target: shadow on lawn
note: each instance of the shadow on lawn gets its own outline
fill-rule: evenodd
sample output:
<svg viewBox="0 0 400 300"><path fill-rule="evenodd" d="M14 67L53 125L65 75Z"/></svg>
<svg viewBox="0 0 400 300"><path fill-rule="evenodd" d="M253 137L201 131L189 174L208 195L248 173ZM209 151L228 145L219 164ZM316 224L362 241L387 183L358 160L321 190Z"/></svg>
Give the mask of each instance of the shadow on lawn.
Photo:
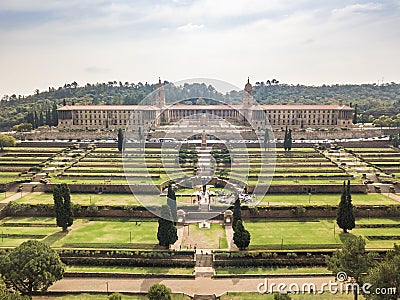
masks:
<svg viewBox="0 0 400 300"><path fill-rule="evenodd" d="M349 233L345 233L341 232L340 234L339 232L339 237L342 243L344 243L349 237L353 236L353 234L348 232Z"/></svg>
<svg viewBox="0 0 400 300"><path fill-rule="evenodd" d="M57 241L61 239L67 235L68 233L68 231L59 231L57 232L52 234L46 237L43 241L46 244L50 246Z"/></svg>

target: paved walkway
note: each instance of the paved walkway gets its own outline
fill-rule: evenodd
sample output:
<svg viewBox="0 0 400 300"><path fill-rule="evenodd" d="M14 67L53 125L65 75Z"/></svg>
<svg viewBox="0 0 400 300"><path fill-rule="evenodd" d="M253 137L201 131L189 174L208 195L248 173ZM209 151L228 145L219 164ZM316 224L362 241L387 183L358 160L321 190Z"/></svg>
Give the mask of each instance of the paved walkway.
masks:
<svg viewBox="0 0 400 300"><path fill-rule="evenodd" d="M128 279L106 278L65 278L57 282L49 288L49 291L56 292L107 292L107 287L109 292L147 292L150 286L157 283L161 283L171 288L174 293L185 293L191 296L195 294L215 294L219 296L227 292L257 292L258 285L265 282L265 277L240 279L239 278L215 279L199 277L194 279L173 279L151 278L144 279L136 278ZM274 278L268 278L268 286L275 284L284 283L288 285L295 283L300 285L310 283L314 283L318 289L324 283L329 283L329 280L334 281L335 277L295 277L291 278L283 277L276 277Z"/></svg>
<svg viewBox="0 0 400 300"><path fill-rule="evenodd" d="M233 236L234 232L232 226L225 226L226 236L227 241L228 245L228 249L234 251L235 251L239 250L235 244L234 244L233 240Z"/></svg>
<svg viewBox="0 0 400 300"><path fill-rule="evenodd" d="M171 247L172 250L177 250L177 251L181 250L182 242L183 241L184 227L183 225L177 225L177 231L178 239Z"/></svg>
<svg viewBox="0 0 400 300"><path fill-rule="evenodd" d="M400 202L400 196L397 195L392 193L388 193L388 197L399 202Z"/></svg>
<svg viewBox="0 0 400 300"><path fill-rule="evenodd" d="M0 200L0 204L8 204L10 202L21 198L21 192L18 192L12 195L13 196L8 197L1 201ZM23 197L31 192L22 192L22 197Z"/></svg>

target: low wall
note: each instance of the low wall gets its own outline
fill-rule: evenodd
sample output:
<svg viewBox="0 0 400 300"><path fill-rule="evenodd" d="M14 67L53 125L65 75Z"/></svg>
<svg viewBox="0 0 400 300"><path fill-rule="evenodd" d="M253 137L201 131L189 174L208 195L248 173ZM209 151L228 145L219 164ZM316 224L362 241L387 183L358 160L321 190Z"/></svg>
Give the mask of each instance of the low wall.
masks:
<svg viewBox="0 0 400 300"><path fill-rule="evenodd" d="M279 193L284 194L309 193L318 193L322 194L331 193L339 194L342 192L343 186L342 184L300 184L298 185L271 185L268 190L268 194L275 194ZM360 184L351 185L351 193L367 193L367 186ZM267 186L263 185L260 185L256 188L262 191L267 189ZM255 187L254 185L250 185L247 190L251 193L253 192Z"/></svg>

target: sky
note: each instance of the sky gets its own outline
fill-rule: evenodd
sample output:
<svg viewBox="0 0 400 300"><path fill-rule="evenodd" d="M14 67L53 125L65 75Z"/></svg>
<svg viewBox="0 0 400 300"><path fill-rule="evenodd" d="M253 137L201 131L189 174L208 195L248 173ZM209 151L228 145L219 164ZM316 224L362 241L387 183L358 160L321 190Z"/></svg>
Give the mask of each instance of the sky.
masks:
<svg viewBox="0 0 400 300"><path fill-rule="evenodd" d="M32 94L37 88L41 91L75 81L79 84L114 81L155 83L159 77L172 82L190 78L214 78L228 82L243 88L248 76L252 82L276 79L282 83L312 85L354 83L400 82L400 0L393 0L374 2L367 1L319 0L185 0L118 0L112 1L90 0L0 0L0 96L16 94Z"/></svg>

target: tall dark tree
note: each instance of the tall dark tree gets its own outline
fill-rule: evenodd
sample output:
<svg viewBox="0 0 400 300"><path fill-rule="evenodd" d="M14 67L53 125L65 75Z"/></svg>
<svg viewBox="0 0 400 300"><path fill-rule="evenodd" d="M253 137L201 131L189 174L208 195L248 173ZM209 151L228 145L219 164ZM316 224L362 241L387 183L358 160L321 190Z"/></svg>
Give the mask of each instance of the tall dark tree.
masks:
<svg viewBox="0 0 400 300"><path fill-rule="evenodd" d="M34 128L38 128L39 124L40 126L39 119L37 111L34 111Z"/></svg>
<svg viewBox="0 0 400 300"><path fill-rule="evenodd" d="M161 215L158 221L158 227L157 238L159 242L159 245L164 247L169 248L170 245L175 243L176 242L178 238L177 234L177 230L174 224L171 220L172 220L172 217L170 209L168 205L163 205L161 208Z"/></svg>
<svg viewBox="0 0 400 300"><path fill-rule="evenodd" d="M292 148L292 130L290 129L288 130L287 143L287 148L289 152Z"/></svg>
<svg viewBox="0 0 400 300"><path fill-rule="evenodd" d="M344 181L343 186L340 203L339 204L337 214L337 222L338 226L342 229L344 233L348 233L347 232L355 227L355 223L354 210L351 198L350 187L350 181L348 181L347 187Z"/></svg>
<svg viewBox="0 0 400 300"><path fill-rule="evenodd" d="M51 126L52 124L51 117L51 113L50 108L47 108L45 115L45 123L47 126Z"/></svg>
<svg viewBox="0 0 400 300"><path fill-rule="evenodd" d="M355 104L353 118L353 124L357 124L358 122L358 117L357 104Z"/></svg>
<svg viewBox="0 0 400 300"><path fill-rule="evenodd" d="M234 203L233 214L233 227L235 227L237 222L242 220L241 209L241 203L238 195L237 195Z"/></svg>
<svg viewBox="0 0 400 300"><path fill-rule="evenodd" d="M58 124L58 120L57 105L55 101L53 104L52 111L52 115L51 120L52 118L52 124L53 126L57 126Z"/></svg>
<svg viewBox="0 0 400 300"><path fill-rule="evenodd" d="M67 231L67 228L73 224L73 215L70 196L70 192L69 188L67 184L63 183L64 184L57 184L54 188L53 193L54 205L56 214L56 218L57 226L62 227L63 231Z"/></svg>
<svg viewBox="0 0 400 300"><path fill-rule="evenodd" d="M43 126L44 124L44 118L43 111L40 111L39 116L39 126Z"/></svg>
<svg viewBox="0 0 400 300"><path fill-rule="evenodd" d="M264 138L264 151L268 150L266 149L269 148L270 142L269 143L270 138L269 133L267 128L265 129Z"/></svg>
<svg viewBox="0 0 400 300"><path fill-rule="evenodd" d="M288 143L287 145L288 139L288 129L286 125L285 131L283 145L284 150L287 151L288 147Z"/></svg>
<svg viewBox="0 0 400 300"><path fill-rule="evenodd" d="M177 208L176 197L175 192L172 187L170 183L168 186L167 199L167 205L169 206L171 213L172 218L175 223L177 219Z"/></svg>
<svg viewBox="0 0 400 300"><path fill-rule="evenodd" d="M120 129L122 128L118 129L118 133L117 137L118 143L118 150L121 152L123 149L123 145L124 135L122 129Z"/></svg>
<svg viewBox="0 0 400 300"><path fill-rule="evenodd" d="M245 229L243 225L242 220L237 220L237 221L234 228L233 240L235 244L240 250L244 250L245 249L249 246L251 237L249 232Z"/></svg>

